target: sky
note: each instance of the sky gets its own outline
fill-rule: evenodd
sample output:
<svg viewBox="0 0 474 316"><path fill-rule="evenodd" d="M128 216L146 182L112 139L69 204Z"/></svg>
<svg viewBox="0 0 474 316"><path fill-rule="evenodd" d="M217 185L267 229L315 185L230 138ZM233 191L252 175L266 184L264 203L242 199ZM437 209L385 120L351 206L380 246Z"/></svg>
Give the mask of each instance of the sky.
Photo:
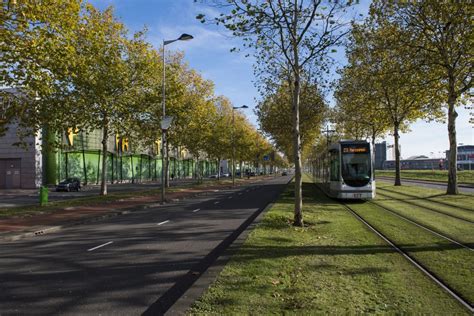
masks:
<svg viewBox="0 0 474 316"><path fill-rule="evenodd" d="M249 109L241 110L249 119L251 123L258 127L257 119L253 112L258 94L257 90L254 86L253 57L244 57L248 52L229 52L232 47L242 47L239 39L229 36L223 28L218 26L200 23L195 17L201 13L208 15L217 15L216 9L207 5L205 0L88 0L99 9L104 9L109 6L113 6L118 19L124 23L131 32L140 30L146 26L148 30L147 39L155 48L160 48L164 39L169 40L178 38L183 32L193 35L194 39L190 41L178 41L166 46L167 50L182 51L191 68L198 70L204 78L211 80L215 83L215 93L229 98L235 106L248 105ZM425 155L429 157L444 157L444 153L449 147L447 124L419 120L410 126L410 131L401 135L400 139L402 158L417 155ZM465 144L474 144L473 125L469 125L469 111L459 106L457 122L457 142ZM364 15L367 11L369 1L360 0L357 10ZM335 56L339 68L346 62L342 49ZM393 144L393 137L387 136L386 140L389 144ZM332 104L333 100L327 100Z"/></svg>

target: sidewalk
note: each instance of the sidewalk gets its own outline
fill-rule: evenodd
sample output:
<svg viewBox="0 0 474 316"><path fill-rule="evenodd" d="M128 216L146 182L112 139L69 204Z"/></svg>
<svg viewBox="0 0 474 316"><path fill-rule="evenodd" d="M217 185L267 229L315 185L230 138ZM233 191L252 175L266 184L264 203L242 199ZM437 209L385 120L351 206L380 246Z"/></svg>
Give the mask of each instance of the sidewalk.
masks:
<svg viewBox="0 0 474 316"><path fill-rule="evenodd" d="M22 238L41 235L59 230L64 228L96 221L107 218L145 209L149 207L155 207L161 205L161 195L157 193L153 195L146 195L127 198L122 198L118 197L117 200L99 202L93 205L66 207L58 206L57 210L47 214L41 213L25 217L12 217L0 219L0 240L14 241ZM174 187L172 192L168 190L166 201L167 203L181 200L181 199L193 197L220 189L227 189L233 187L229 184L225 183L199 187L189 187L181 188L178 186ZM250 180L238 181L238 186L262 181L265 178L254 178Z"/></svg>

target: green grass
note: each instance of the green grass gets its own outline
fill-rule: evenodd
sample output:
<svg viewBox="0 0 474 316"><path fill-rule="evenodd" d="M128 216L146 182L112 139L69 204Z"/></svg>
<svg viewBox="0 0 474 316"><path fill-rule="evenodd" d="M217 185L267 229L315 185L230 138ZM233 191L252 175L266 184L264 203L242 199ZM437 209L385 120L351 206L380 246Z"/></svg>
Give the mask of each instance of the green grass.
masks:
<svg viewBox="0 0 474 316"><path fill-rule="evenodd" d="M405 206L405 210L411 211L421 209L421 212L425 212L437 213L441 220L444 221L444 218L451 220L455 217L464 219L474 223L474 209L471 207L464 208L446 203L443 201L436 201L411 195L407 195L401 192L392 192L389 186L387 190L387 185L378 183L378 186L383 186L377 188L377 197L376 201L391 202L398 204L402 207ZM474 196L466 196L466 201L470 201L474 205ZM447 214L443 216L442 214Z"/></svg>
<svg viewBox="0 0 474 316"><path fill-rule="evenodd" d="M404 179L425 180L429 181L446 182L448 181L448 170L401 170L401 178ZM470 184L474 184L474 171L464 170L466 171L458 171L457 174L459 183ZM375 172L376 176L395 177L395 170L376 170Z"/></svg>
<svg viewBox="0 0 474 316"><path fill-rule="evenodd" d="M454 300L344 209L339 203L321 195L306 176L303 187L305 228L298 228L291 225L294 196L291 184L268 212L256 229L252 231L244 244L221 273L217 280L188 313L220 315L235 314L326 314L392 313L427 314L466 314L465 310Z"/></svg>
<svg viewBox="0 0 474 316"><path fill-rule="evenodd" d="M453 206L458 209L462 208L474 211L474 194L464 193L456 195L446 195L444 190L434 189L405 184L401 186L393 186L392 183L378 180L377 183L378 193L386 194L390 192L402 194L410 198L416 198L415 200L426 202L434 202L438 205L443 204L447 204Z"/></svg>
<svg viewBox="0 0 474 316"><path fill-rule="evenodd" d="M351 205L357 212L361 216L380 231L397 245L408 252L413 257L463 296L473 303L474 299L474 286L472 272L472 267L474 267L474 253L451 242L403 220L381 209L374 204L366 203L362 204L352 203ZM398 212L402 212L402 207L398 207ZM422 216L429 216L427 213Z"/></svg>

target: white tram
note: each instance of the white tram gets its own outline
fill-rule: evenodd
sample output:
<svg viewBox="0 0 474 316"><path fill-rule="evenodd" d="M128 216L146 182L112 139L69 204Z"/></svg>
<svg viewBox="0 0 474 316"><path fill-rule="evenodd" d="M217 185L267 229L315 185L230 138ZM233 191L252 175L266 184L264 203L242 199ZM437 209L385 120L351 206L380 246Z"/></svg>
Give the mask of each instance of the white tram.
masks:
<svg viewBox="0 0 474 316"><path fill-rule="evenodd" d="M375 189L376 189L373 171L373 164L371 144L367 141L347 140L340 141L329 146L329 152L321 156L313 162L313 172L316 182L322 182L325 190L332 197L342 199L362 199L366 200L375 198Z"/></svg>

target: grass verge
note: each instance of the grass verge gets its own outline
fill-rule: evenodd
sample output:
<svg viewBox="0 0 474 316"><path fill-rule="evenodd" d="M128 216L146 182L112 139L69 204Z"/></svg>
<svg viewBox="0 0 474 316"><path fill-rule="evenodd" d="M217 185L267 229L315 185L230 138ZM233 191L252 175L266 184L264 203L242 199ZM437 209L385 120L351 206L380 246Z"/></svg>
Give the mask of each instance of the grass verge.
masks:
<svg viewBox="0 0 474 316"><path fill-rule="evenodd" d="M401 178L404 179L423 180L441 182L447 183L448 179L448 170L401 170ZM470 184L474 184L474 171L464 170L466 171L458 171L457 174L459 183ZM376 170L376 176L395 177L395 170Z"/></svg>
<svg viewBox="0 0 474 316"><path fill-rule="evenodd" d="M238 252L224 269L216 281L192 307L188 314L211 314L215 315L240 314L303 314L325 313L344 314L367 313L467 314L459 304L358 221L337 202L321 195L306 176L303 185L305 228L298 228L291 225L294 197L293 186L289 186L255 229Z"/></svg>
<svg viewBox="0 0 474 316"><path fill-rule="evenodd" d="M435 189L411 185L394 186L393 183L389 183L384 181L377 181L377 190L384 194L388 192L402 194L410 198L414 198L419 201L429 201L450 206L457 208L461 208L474 211L474 194L466 193L461 193L457 195L446 195L445 190Z"/></svg>
<svg viewBox="0 0 474 316"><path fill-rule="evenodd" d="M369 223L380 231L402 249L409 253L415 259L426 267L433 273L440 278L453 289L470 302L474 302L474 284L472 281L472 268L474 265L474 253L470 250L462 247L450 241L431 233L379 208L378 206L368 203L351 203L351 207ZM401 213L402 208L399 207L397 212ZM465 240L457 240L462 242ZM393 208L397 207L392 205Z"/></svg>
<svg viewBox="0 0 474 316"><path fill-rule="evenodd" d="M17 217L25 217L29 216L49 214L68 207L89 206L103 205L125 199L144 196L150 196L154 195L160 198L161 194L161 188L156 189L146 189L138 191L112 192L105 196L96 195L49 202L46 206L32 205L27 205L15 207L0 208L0 218ZM173 187L166 189L169 193L181 191L190 188L205 189L209 187L222 186L227 186L232 184L232 180L226 179L219 180L211 180L200 183L189 183ZM242 184L246 182L246 179L236 179L237 184ZM255 181L255 178L250 179Z"/></svg>

